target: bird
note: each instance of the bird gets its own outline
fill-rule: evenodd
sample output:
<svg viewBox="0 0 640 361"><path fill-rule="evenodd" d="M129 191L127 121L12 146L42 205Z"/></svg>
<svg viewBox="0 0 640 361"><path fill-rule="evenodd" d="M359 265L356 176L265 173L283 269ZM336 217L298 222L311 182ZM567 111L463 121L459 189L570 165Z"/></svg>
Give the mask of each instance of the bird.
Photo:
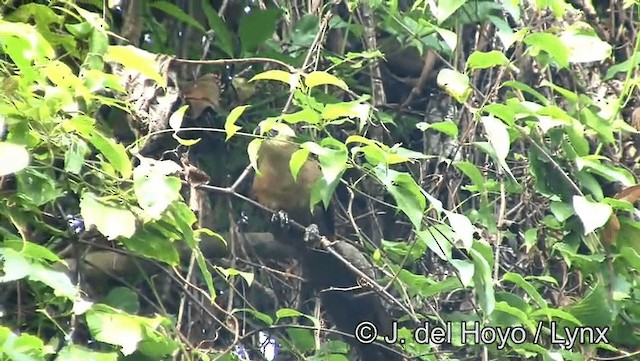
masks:
<svg viewBox="0 0 640 361"><path fill-rule="evenodd" d="M260 145L257 155L257 170L252 187L252 193L257 202L274 211L277 216L272 218L272 232L276 240L295 248L300 260L303 276L320 296L323 307L330 321L342 332L353 335L357 325L364 321L373 322L381 333L390 332L392 319L384 308L378 295L372 292L364 293L358 286L357 276L339 259L325 250L313 248L303 241L306 231L282 224L292 220L305 227L316 224L318 233L331 241L335 241L335 225L332 205L326 208L318 204L311 211L310 202L312 188L321 180L322 174L320 164L314 158L307 158L301 167L295 180L290 170L290 161L293 154L300 148L291 136L279 133L273 137L264 139ZM372 344L363 344L350 337L348 340L358 351L363 360L401 360L396 353ZM357 248L345 243L358 253Z"/></svg>

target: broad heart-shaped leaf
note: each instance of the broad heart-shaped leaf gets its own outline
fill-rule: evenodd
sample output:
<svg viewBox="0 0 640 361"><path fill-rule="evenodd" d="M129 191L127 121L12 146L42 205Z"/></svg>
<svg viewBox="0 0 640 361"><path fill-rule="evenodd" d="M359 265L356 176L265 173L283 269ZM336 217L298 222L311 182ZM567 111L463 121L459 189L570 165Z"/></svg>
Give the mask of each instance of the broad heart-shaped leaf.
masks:
<svg viewBox="0 0 640 361"><path fill-rule="evenodd" d="M326 85L333 85L346 91L349 89L347 84L342 80L333 75L326 72L320 71L315 71L306 75L305 80L305 84L308 88L312 88L317 86Z"/></svg>
<svg viewBox="0 0 640 361"><path fill-rule="evenodd" d="M584 236L605 225L612 213L612 208L610 205L603 203L591 202L582 196L574 195L573 198L573 206L576 213L582 222L584 229Z"/></svg>
<svg viewBox="0 0 640 361"><path fill-rule="evenodd" d="M104 305L95 305L93 309L89 310L86 315L86 319L91 335L98 341L122 347L121 351L125 356L133 353L137 348L139 342L144 338L142 325L138 317L127 314L119 310L108 307Z"/></svg>
<svg viewBox="0 0 640 361"><path fill-rule="evenodd" d="M225 141L229 140L234 134L242 128L242 127L236 125L235 123L244 112L251 105L244 105L242 106L237 106L230 112L225 121L224 127L226 135Z"/></svg>
<svg viewBox="0 0 640 361"><path fill-rule="evenodd" d="M560 39L564 45L569 49L569 61L572 63L598 62L607 59L611 54L612 46L598 38L597 34L588 34L569 30L564 32L560 35Z"/></svg>
<svg viewBox="0 0 640 361"><path fill-rule="evenodd" d="M181 172L181 167L176 163L169 160L159 161L149 158L139 156L140 161L140 165L135 168L133 176L134 184L134 192L140 205L149 217L153 219L158 219L165 210L171 203L180 198L180 194L181 184L180 179L171 175Z"/></svg>
<svg viewBox="0 0 640 361"><path fill-rule="evenodd" d="M30 158L26 147L16 144L5 142L0 142L0 177L17 172L25 168L29 165Z"/></svg>
<svg viewBox="0 0 640 361"><path fill-rule="evenodd" d="M465 74L463 74L455 70L445 68L440 71L437 76L437 83L439 87L443 89L460 103L464 103L471 94L472 90L470 84L469 77Z"/></svg>
<svg viewBox="0 0 640 361"><path fill-rule="evenodd" d="M169 205L174 201L180 199L180 190L182 185L180 179L172 176L168 176L158 173L149 173L151 174L141 175L134 177L134 191L140 206L151 219L158 219Z"/></svg>
<svg viewBox="0 0 640 361"><path fill-rule="evenodd" d="M84 220L86 226L88 229L91 225L95 225L99 232L106 236L109 239L114 239L120 236L130 238L136 232L136 219L134 215L131 211L125 209L110 205L99 200L97 196L91 192L87 192L82 195L80 203L81 214Z"/></svg>

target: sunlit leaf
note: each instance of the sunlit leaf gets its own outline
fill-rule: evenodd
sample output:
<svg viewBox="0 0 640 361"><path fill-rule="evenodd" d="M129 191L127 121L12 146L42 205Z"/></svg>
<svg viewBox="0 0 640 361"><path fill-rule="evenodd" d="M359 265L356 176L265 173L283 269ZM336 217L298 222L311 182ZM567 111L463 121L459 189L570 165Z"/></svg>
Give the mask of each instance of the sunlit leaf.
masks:
<svg viewBox="0 0 640 361"><path fill-rule="evenodd" d="M574 195L573 198L573 207L577 215L580 219L584 228L584 236L605 225L613 211L611 206L605 203L591 202L582 196Z"/></svg>
<svg viewBox="0 0 640 361"><path fill-rule="evenodd" d="M19 171L25 168L29 165L30 159L29 153L26 147L22 146L22 145L5 142L0 142L0 176L8 175Z"/></svg>
<svg viewBox="0 0 640 361"><path fill-rule="evenodd" d="M310 73L305 76L305 83L307 87L312 88L323 85L333 85L344 90L348 90L348 85L342 80L333 75L326 72L320 71L315 71Z"/></svg>
<svg viewBox="0 0 640 361"><path fill-rule="evenodd" d="M88 229L92 224L97 227L98 231L104 235L109 239L114 239L120 236L128 238L132 236L136 230L136 218L132 212L126 209L107 204L99 200L97 196L88 192L83 194L80 203L81 214Z"/></svg>
<svg viewBox="0 0 640 361"><path fill-rule="evenodd" d="M437 83L439 87L443 89L460 103L464 103L471 94L472 90L470 86L470 81L468 76L451 69L446 68L439 71L437 78Z"/></svg>
<svg viewBox="0 0 640 361"><path fill-rule="evenodd" d="M242 128L235 123L250 105L239 106L234 108L229 114L226 119L224 127L226 135L225 141L229 140L234 134Z"/></svg>

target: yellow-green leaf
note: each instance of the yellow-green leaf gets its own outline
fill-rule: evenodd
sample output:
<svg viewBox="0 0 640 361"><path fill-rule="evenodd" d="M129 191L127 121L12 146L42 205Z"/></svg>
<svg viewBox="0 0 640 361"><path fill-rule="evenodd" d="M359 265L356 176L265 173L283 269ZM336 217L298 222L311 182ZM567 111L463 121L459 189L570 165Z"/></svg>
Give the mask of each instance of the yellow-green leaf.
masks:
<svg viewBox="0 0 640 361"><path fill-rule="evenodd" d="M305 83L307 87L311 88L322 85L333 85L338 87L344 90L348 90L348 85L342 80L326 72L319 71L315 71L306 75L305 79Z"/></svg>
<svg viewBox="0 0 640 361"><path fill-rule="evenodd" d="M226 137L225 141L230 139L234 134L243 128L235 124L235 123L244 112L251 105L245 105L239 106L234 108L229 114L226 119L224 127L226 133Z"/></svg>

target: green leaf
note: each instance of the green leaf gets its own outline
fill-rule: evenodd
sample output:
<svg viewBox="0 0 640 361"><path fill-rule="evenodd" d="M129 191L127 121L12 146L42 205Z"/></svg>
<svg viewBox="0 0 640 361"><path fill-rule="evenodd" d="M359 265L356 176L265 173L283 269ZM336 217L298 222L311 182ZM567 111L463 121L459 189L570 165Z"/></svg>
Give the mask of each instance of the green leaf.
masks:
<svg viewBox="0 0 640 361"><path fill-rule="evenodd" d="M227 56L234 57L234 49L232 36L225 22L221 18L216 10L212 7L210 3L205 1L200 4L202 4L202 8L207 18L208 25L215 35L215 39L214 41Z"/></svg>
<svg viewBox="0 0 640 361"><path fill-rule="evenodd" d="M464 249L469 250L472 246L475 229L470 220L465 216L461 214L444 210L444 212L455 235L455 239L459 240L461 242Z"/></svg>
<svg viewBox="0 0 640 361"><path fill-rule="evenodd" d="M600 62L610 57L612 50L612 46L606 42L602 41L595 33L587 34L582 31L576 31L574 28L561 33L559 37L560 41L565 45L569 52L569 62L574 63Z"/></svg>
<svg viewBox="0 0 640 361"><path fill-rule="evenodd" d="M494 50L494 51L485 52L475 51L468 57L467 62L467 69L473 70L474 69L485 69L497 66L505 66L509 64L509 60L502 52Z"/></svg>
<svg viewBox="0 0 640 361"><path fill-rule="evenodd" d="M64 120L61 124L62 128L67 132L76 132L80 135L86 138L90 137L93 131L96 120L94 118L84 115L78 115L71 118Z"/></svg>
<svg viewBox="0 0 640 361"><path fill-rule="evenodd" d="M364 104L359 102L341 102L337 103L327 104L322 111L321 117L327 121L345 117L348 118L357 118L362 122L366 122L369 118L371 108L368 104Z"/></svg>
<svg viewBox="0 0 640 361"><path fill-rule="evenodd" d="M96 130L94 131L89 139L90 143L99 151L103 154L116 171L117 171L121 174L123 178L128 179L132 176L132 164L130 159L127 155L126 151L123 145L114 141L113 139L106 137Z"/></svg>
<svg viewBox="0 0 640 361"><path fill-rule="evenodd" d="M8 248L0 248L0 258L4 259L3 271L4 275L0 276L0 283L14 281L27 278L31 281L36 281L41 282L54 290L55 296L63 296L73 301L79 294L78 290L64 272L59 272L45 266L39 262L28 258L12 249Z"/></svg>
<svg viewBox="0 0 640 361"><path fill-rule="evenodd" d="M544 51L554 59L562 69L569 66L569 50L557 36L549 33L534 33L527 36L522 41L529 46L528 51L533 56L538 56L540 51Z"/></svg>
<svg viewBox="0 0 640 361"><path fill-rule="evenodd" d="M549 208L551 212L560 223L564 222L568 219L575 214L574 210L572 206L566 203L562 202L551 202L550 206Z"/></svg>
<svg viewBox="0 0 640 361"><path fill-rule="evenodd" d="M151 171L144 175L142 171L136 173L142 166L138 166L134 172L134 183L133 187L139 205L151 219L159 219L168 206L173 202L180 199L180 190L182 186L181 180L178 177L168 176Z"/></svg>
<svg viewBox="0 0 640 361"><path fill-rule="evenodd" d="M31 242L22 240L17 238L15 239L8 239L5 235L5 238L3 242L3 246L14 250L29 258L36 260L45 260L51 262L57 262L61 260L58 255L47 248L41 245Z"/></svg>
<svg viewBox="0 0 640 361"><path fill-rule="evenodd" d="M150 224L146 224L143 228L139 229L131 238L121 240L128 250L148 258L163 262L172 266L179 266L180 257L173 242L179 237L161 226L160 222L155 222Z"/></svg>
<svg viewBox="0 0 640 361"><path fill-rule="evenodd" d="M206 31L202 25L195 19L186 13L179 7L173 4L166 1L156 1L149 3L150 7L160 10L168 15L173 17L187 24L204 33Z"/></svg>
<svg viewBox="0 0 640 361"><path fill-rule="evenodd" d="M626 187L628 187L635 184L634 176L624 168L619 167L615 167L609 164L603 163L594 156L586 156L584 157L579 157L575 159L576 166L578 170L585 169L602 177L610 182L619 182Z"/></svg>
<svg viewBox="0 0 640 361"><path fill-rule="evenodd" d="M71 281L69 277L66 273L54 270L39 263L34 263L30 265L29 278L32 281L37 281L41 282L54 290L54 295L59 297L63 296L70 300L76 299L80 294L79 290Z"/></svg>
<svg viewBox="0 0 640 361"><path fill-rule="evenodd" d="M610 67L607 71L605 76L603 80L606 81L611 79L619 73L621 72L626 73L631 68L637 67L640 63L640 52L636 52L630 55L629 58L621 63L616 64ZM635 57L633 56L635 53Z"/></svg>
<svg viewBox="0 0 640 361"><path fill-rule="evenodd" d="M503 170L513 177L513 175L506 161L507 156L509 155L510 147L510 138L506 126L502 121L490 116L482 116L481 120L487 134L487 137L491 145L495 152L496 160Z"/></svg>
<svg viewBox="0 0 640 361"><path fill-rule="evenodd" d="M243 54L254 51L259 46L264 44L275 32L278 20L280 19L281 13L280 9L275 7L262 10L254 8L249 14L244 14L240 19L238 33L240 38ZM258 31L255 29L261 29Z"/></svg>
<svg viewBox="0 0 640 361"><path fill-rule="evenodd" d="M98 304L86 313L86 322L92 336L98 341L118 346L121 346L121 352L126 356L132 354L137 348L139 343L144 337L142 324L137 316L133 316L116 309L113 309L105 305Z"/></svg>
<svg viewBox="0 0 640 361"><path fill-rule="evenodd" d="M123 46L117 45L111 45L104 57L105 61L119 63L129 70L134 70L157 82L160 86L165 87L167 86L166 81L160 73L152 66L156 63L155 54L147 52L143 50L130 45Z"/></svg>
<svg viewBox="0 0 640 361"><path fill-rule="evenodd" d="M180 130L181 128L183 119L186 112L189 107L188 105L183 105L178 109L174 112L171 115L169 119L169 124L172 130L176 132Z"/></svg>
<svg viewBox="0 0 640 361"><path fill-rule="evenodd" d="M257 74L248 81L251 82L258 80L273 80L282 82L290 86L291 89L295 89L298 83L300 78L299 74L293 74L285 71L279 70L270 70Z"/></svg>
<svg viewBox="0 0 640 361"><path fill-rule="evenodd" d="M584 236L605 225L613 211L612 207L608 204L596 202L591 202L584 197L575 195L573 197L573 208L583 225L584 229Z"/></svg>
<svg viewBox="0 0 640 361"><path fill-rule="evenodd" d="M464 173L472 182L478 188L479 192L484 193L485 189L485 180L477 166L472 163L465 161L460 162L455 162L454 166Z"/></svg>
<svg viewBox="0 0 640 361"><path fill-rule="evenodd" d="M262 143L263 139L259 138L254 138L249 144L247 148L247 151L250 162L251 165L256 172L260 172L257 166L258 152Z"/></svg>
<svg viewBox="0 0 640 361"><path fill-rule="evenodd" d="M255 278L254 274L250 272L245 272L237 270L238 269L217 267L215 268L222 273L227 279L231 276L239 276L243 278L247 283L247 286L251 286Z"/></svg>
<svg viewBox="0 0 640 361"><path fill-rule="evenodd" d="M418 231L416 232L417 240L424 243L430 250L443 260L447 261L451 260L452 245L451 241L453 234L453 230L448 226L440 224L429 227L424 230Z"/></svg>
<svg viewBox="0 0 640 361"><path fill-rule="evenodd" d="M83 165L85 160L85 156L89 153L89 148L87 144L83 140L79 139L72 139L72 143L68 150L66 151L65 156L65 162L64 169L68 172L74 174L80 174Z"/></svg>
<svg viewBox="0 0 640 361"><path fill-rule="evenodd" d="M472 285L473 276L475 272L475 267L473 262L466 260L450 259L449 261L453 267L455 267L458 272L459 280L463 287L471 287Z"/></svg>
<svg viewBox="0 0 640 361"><path fill-rule="evenodd" d="M306 316L305 314L294 309L284 308L276 311L276 316L278 319L289 318L297 317Z"/></svg>
<svg viewBox="0 0 640 361"><path fill-rule="evenodd" d="M347 84L342 80L333 75L326 72L320 71L313 71L305 76L305 83L308 88L313 88L317 86L326 85L333 85L348 92L349 89Z"/></svg>
<svg viewBox="0 0 640 361"><path fill-rule="evenodd" d="M310 153L308 149L299 149L292 154L289 164L292 175L294 180L297 180L297 176L300 170L308 158Z"/></svg>
<svg viewBox="0 0 640 361"><path fill-rule="evenodd" d="M118 352L100 352L89 349L78 345L71 344L66 346L61 349L57 356L56 361L84 361L88 360L97 361L118 361Z"/></svg>
<svg viewBox="0 0 640 361"><path fill-rule="evenodd" d="M374 168L374 173L394 198L399 209L406 215L417 230L421 229L422 219L426 206L426 202L425 198L422 194L420 188L410 174L389 169L385 166L379 165Z"/></svg>
<svg viewBox="0 0 640 361"><path fill-rule="evenodd" d="M429 129L437 131L446 135L453 138L457 138L459 131L457 126L454 122L450 121L444 121L440 122L429 123L425 122L418 122L415 127L421 131L425 131Z"/></svg>
<svg viewBox="0 0 640 361"><path fill-rule="evenodd" d="M488 261L479 251L473 248L470 251L471 258L474 264L475 270L473 278L480 305L486 315L491 315L495 308L495 297L491 272L492 267Z"/></svg>
<svg viewBox="0 0 640 361"><path fill-rule="evenodd" d="M465 74L463 74L452 69L445 68L440 71L437 76L437 85L453 97L460 103L466 102L472 91L470 84L469 77Z"/></svg>
<svg viewBox="0 0 640 361"><path fill-rule="evenodd" d="M138 313L140 306L139 300L137 294L130 289L125 287L117 287L110 290L105 299L101 301L110 306L132 314Z"/></svg>
<svg viewBox="0 0 640 361"><path fill-rule="evenodd" d="M519 274L510 272L503 275L503 281L511 282L522 288L538 305L541 308L547 308L547 303L544 299L534 287Z"/></svg>
<svg viewBox="0 0 640 361"><path fill-rule="evenodd" d="M3 359L25 361L38 361L45 360L45 346L43 341L37 337L29 334L25 332L21 332L20 335L12 332L9 328L0 325L0 353L3 357Z"/></svg>
<svg viewBox="0 0 640 361"><path fill-rule="evenodd" d="M437 20L438 24L442 24L446 20L452 15L462 6L468 1L465 0L453 0L449 1L442 1L437 3L437 6L428 6L431 13ZM420 3L415 3L414 7L415 6Z"/></svg>
<svg viewBox="0 0 640 361"><path fill-rule="evenodd" d="M5 142L0 142L0 177L14 173L15 173L27 167L30 161L30 157L26 147L16 144Z"/></svg>
<svg viewBox="0 0 640 361"><path fill-rule="evenodd" d="M109 239L114 239L121 236L129 239L136 232L136 219L134 215L131 211L108 204L98 199L96 195L90 192L82 194L80 204L81 214L85 222L87 228L93 225L97 226L98 231L104 235Z"/></svg>
<svg viewBox="0 0 640 361"><path fill-rule="evenodd" d="M169 119L169 123L170 127L174 130L172 137L177 140L180 144L188 147L193 145L199 142L202 138L189 139L185 139L181 138L178 134L182 126L182 121L183 123L185 113L189 107L188 105L182 106L174 112L172 114Z"/></svg>
<svg viewBox="0 0 640 361"><path fill-rule="evenodd" d="M320 115L313 109L309 108L304 108L297 112L286 114L282 114L280 117L282 120L290 124L295 124L303 122L310 124L318 124L321 119Z"/></svg>
<svg viewBox="0 0 640 361"><path fill-rule="evenodd" d="M322 153L317 153L323 177L312 187L310 207L311 211L315 205L321 200L326 209L329 205L335 189L348 165L348 151L345 144L333 138L324 138L321 143ZM312 152L318 148L308 147L310 142L308 142L302 145Z"/></svg>
<svg viewBox="0 0 640 361"><path fill-rule="evenodd" d="M0 258L4 261L3 268L3 273L0 277L0 283L4 283L23 279L29 275L31 265L28 259L21 254L9 248L0 248Z"/></svg>
<svg viewBox="0 0 640 361"><path fill-rule="evenodd" d="M253 309L237 309L233 311L233 313L238 312L246 312L250 314L258 319L268 325L273 325L274 321L272 317L266 314L265 314Z"/></svg>
<svg viewBox="0 0 640 361"><path fill-rule="evenodd" d="M62 190L58 187L58 183L54 179L53 171L44 169L50 174L43 173L34 168L28 168L16 174L18 189L21 193L21 199L30 201L33 205L40 206L54 200L63 195Z"/></svg>
<svg viewBox="0 0 640 361"><path fill-rule="evenodd" d="M234 124L244 112L251 105L244 105L242 106L238 106L233 109L229 114L226 119L224 127L226 135L225 141L227 141L238 131L243 128Z"/></svg>

